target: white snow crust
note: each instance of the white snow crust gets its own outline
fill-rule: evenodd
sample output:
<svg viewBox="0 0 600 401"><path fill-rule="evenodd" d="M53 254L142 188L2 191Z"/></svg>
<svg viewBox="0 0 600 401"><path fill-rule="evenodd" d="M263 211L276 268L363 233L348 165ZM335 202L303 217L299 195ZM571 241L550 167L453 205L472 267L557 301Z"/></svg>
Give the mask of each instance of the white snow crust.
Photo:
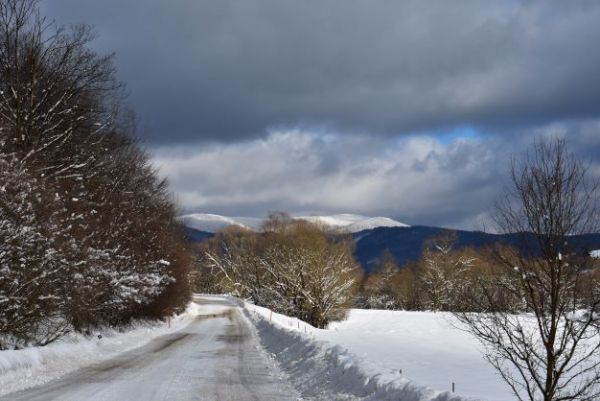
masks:
<svg viewBox="0 0 600 401"><path fill-rule="evenodd" d="M514 398L509 389L483 358L479 343L468 334L453 327L451 314L442 313L370 310L351 310L347 320L331 324L327 330L317 329L302 321L272 312L267 309L246 303L247 314L255 324L264 346L274 357L303 393L314 388L317 392L328 386L332 394L346 393L350 395L349 399L372 400L465 401L481 400L486 401L508 401ZM456 393L450 392L454 381Z"/></svg>

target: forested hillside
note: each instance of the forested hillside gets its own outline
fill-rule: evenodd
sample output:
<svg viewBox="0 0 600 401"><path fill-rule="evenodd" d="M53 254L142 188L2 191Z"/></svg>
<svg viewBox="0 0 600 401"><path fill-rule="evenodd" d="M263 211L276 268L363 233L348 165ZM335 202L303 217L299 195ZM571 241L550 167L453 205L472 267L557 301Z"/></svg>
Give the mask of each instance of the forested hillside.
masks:
<svg viewBox="0 0 600 401"><path fill-rule="evenodd" d="M416 226L408 227L378 227L361 231L353 234L356 244L354 253L355 257L365 272L372 271L384 253L389 252L394 258L396 263L401 266L418 261L421 256L427 242L430 238L444 234L455 233L457 237L455 247L460 248L472 247L479 248L490 246L496 243L501 243L518 247L519 243L518 236L511 234L495 234L478 231L454 230L438 227ZM600 234L572 235L572 242L579 247L592 251L600 248ZM213 233L198 230L186 226L186 238L192 242L201 242L212 237Z"/></svg>

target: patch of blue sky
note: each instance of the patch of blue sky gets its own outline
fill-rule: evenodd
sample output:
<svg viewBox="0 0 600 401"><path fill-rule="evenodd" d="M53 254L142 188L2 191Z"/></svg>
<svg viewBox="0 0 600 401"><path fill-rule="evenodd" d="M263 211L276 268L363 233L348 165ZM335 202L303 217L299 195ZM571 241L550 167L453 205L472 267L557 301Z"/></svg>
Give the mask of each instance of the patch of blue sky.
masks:
<svg viewBox="0 0 600 401"><path fill-rule="evenodd" d="M446 131L439 131L435 133L432 133L432 136L436 138L441 144L447 145L457 140L462 139L477 139L481 137L481 133L474 128L470 126L462 126Z"/></svg>
<svg viewBox="0 0 600 401"><path fill-rule="evenodd" d="M430 138L445 146L446 146L460 139L473 140L482 138L485 135L470 125L461 126L449 129L443 129L431 131L423 131L415 132L405 136L400 136L396 137L397 144L403 144L408 138Z"/></svg>

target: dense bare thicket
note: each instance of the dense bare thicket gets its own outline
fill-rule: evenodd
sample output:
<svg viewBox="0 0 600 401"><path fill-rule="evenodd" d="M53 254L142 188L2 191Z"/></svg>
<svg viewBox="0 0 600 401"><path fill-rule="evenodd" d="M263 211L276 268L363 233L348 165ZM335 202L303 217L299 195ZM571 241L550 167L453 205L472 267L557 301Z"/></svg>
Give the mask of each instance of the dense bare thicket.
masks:
<svg viewBox="0 0 600 401"><path fill-rule="evenodd" d="M251 299L255 304L264 304L263 295L268 298L267 294L263 294L268 288L261 284L267 273L263 266L259 263L257 258L259 237L255 232L241 227L231 226L218 233L211 239L201 245L200 259L200 265L204 269L199 275L201 279L206 281L206 292L217 292L230 293L235 296Z"/></svg>
<svg viewBox="0 0 600 401"><path fill-rule="evenodd" d="M386 250L375 261L373 271L364 275L359 287L359 291L354 301L354 305L359 308L371 309L406 310L423 310L425 299L423 291L423 284L421 279L422 271L418 262L399 267L390 251Z"/></svg>
<svg viewBox="0 0 600 401"><path fill-rule="evenodd" d="M486 277L475 282L485 298L465 297L473 305L484 308L485 314L458 313L456 317L486 346L488 359L521 400L596 400L600 395L600 340L599 325L600 287L587 250L578 248L571 240L572 235L598 232L598 186L588 180L585 167L568 151L564 140L554 140L546 142L539 142L521 163L513 163L512 178L514 189L498 206L497 220L499 228L506 232L521 233L520 244L524 253L504 248L495 253L497 264L503 272L496 277ZM513 310L507 309L498 293L521 301Z"/></svg>
<svg viewBox="0 0 600 401"><path fill-rule="evenodd" d="M202 266L204 270L199 277L215 277L209 284L204 279L202 284L212 291L227 292L243 298L249 298L256 304L268 307L278 312L297 317L319 327L326 327L330 321L342 319L353 298L358 277L358 268L353 256L353 243L350 237L329 234L325 228L305 221L290 219L281 214L276 214L266 221L262 232L256 233L238 228L229 228L218 234L204 245Z"/></svg>
<svg viewBox="0 0 600 401"><path fill-rule="evenodd" d="M377 260L375 264L374 272L365 276L359 288L359 291L355 300L355 305L359 307L377 309L387 309L391 310L398 309L408 309L402 286L408 283L408 275L402 276L402 272L407 270L400 271L392 254L388 251L384 251Z"/></svg>
<svg viewBox="0 0 600 401"><path fill-rule="evenodd" d="M98 55L87 47L92 37L87 27L62 28L40 17L36 0L2 0L0 8L0 348L48 343L71 329L84 330L99 323L119 323L133 316L158 315L164 308L184 305L189 293L187 282L188 252L183 245L183 236L175 220L175 211L164 181L158 179L145 154L132 137L134 127L129 117L122 110L122 87L115 77L111 57Z"/></svg>
<svg viewBox="0 0 600 401"><path fill-rule="evenodd" d="M452 232L445 232L428 240L425 244L421 257L417 262L399 267L389 252L384 252L375 264L375 269L367 275L362 283L360 291L355 301L355 306L363 308L444 311L480 311L487 310L483 300L486 296L476 284L487 278L499 275L501 271L497 266L492 254L489 249L456 248L456 234ZM472 298L482 300L479 305L463 300L466 293ZM510 302L506 299L506 308Z"/></svg>
<svg viewBox="0 0 600 401"><path fill-rule="evenodd" d="M430 239L426 245L422 258L422 271L421 280L424 291L425 307L431 310L450 310L459 307L461 294L465 291L465 287L469 285L468 274L477 258L466 254L466 252L455 252L453 248L456 241L456 236L453 232Z"/></svg>

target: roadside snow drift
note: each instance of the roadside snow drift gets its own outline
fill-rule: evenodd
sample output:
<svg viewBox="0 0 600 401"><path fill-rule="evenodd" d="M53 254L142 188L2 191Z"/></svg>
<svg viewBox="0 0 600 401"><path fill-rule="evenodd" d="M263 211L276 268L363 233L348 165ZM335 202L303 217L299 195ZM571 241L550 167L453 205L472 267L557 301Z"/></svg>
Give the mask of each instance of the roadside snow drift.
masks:
<svg viewBox="0 0 600 401"><path fill-rule="evenodd" d="M353 400L410 401L464 401L469 400L506 401L515 399L507 387L483 358L477 341L451 325L451 315L442 313L365 310L351 310L348 320L332 324L328 330L317 329L299 320L274 313L267 309L246 303L247 316L255 323L263 345L275 358L304 396L320 400L339 399L336 395L343 393ZM456 393L450 392L454 382Z"/></svg>

